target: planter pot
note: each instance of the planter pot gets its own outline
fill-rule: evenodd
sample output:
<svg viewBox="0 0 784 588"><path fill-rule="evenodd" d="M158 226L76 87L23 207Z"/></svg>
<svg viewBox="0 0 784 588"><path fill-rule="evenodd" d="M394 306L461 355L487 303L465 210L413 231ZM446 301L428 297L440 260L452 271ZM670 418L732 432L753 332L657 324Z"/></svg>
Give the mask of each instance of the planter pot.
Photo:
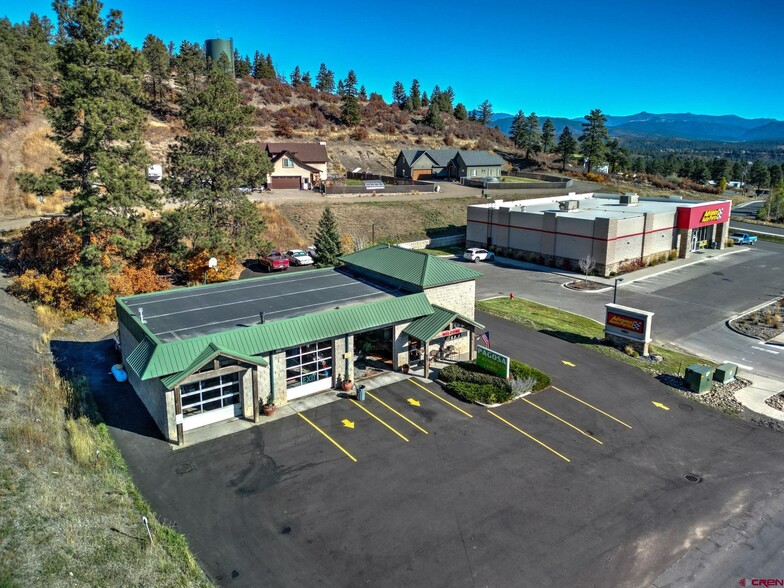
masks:
<svg viewBox="0 0 784 588"><path fill-rule="evenodd" d="M269 416L273 414L276 408L274 404L266 404L262 406L262 411L265 416Z"/></svg>
<svg viewBox="0 0 784 588"><path fill-rule="evenodd" d="M402 367L402 371L404 374L408 374L410 369L410 368L409 364L404 364Z"/></svg>
<svg viewBox="0 0 784 588"><path fill-rule="evenodd" d="M348 380L350 381L343 381L342 384L342 388L344 391L348 391L352 389L353 385L353 381Z"/></svg>

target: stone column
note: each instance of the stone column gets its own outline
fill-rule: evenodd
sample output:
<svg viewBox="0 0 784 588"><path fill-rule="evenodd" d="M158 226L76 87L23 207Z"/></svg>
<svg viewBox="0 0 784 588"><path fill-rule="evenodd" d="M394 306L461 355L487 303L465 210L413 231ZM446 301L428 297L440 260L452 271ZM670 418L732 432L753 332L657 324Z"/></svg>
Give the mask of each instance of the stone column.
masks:
<svg viewBox="0 0 784 588"><path fill-rule="evenodd" d="M182 421L183 417L182 411L181 390L179 385L174 387L175 411L175 416L177 436L177 444L181 447L184 443L184 430Z"/></svg>

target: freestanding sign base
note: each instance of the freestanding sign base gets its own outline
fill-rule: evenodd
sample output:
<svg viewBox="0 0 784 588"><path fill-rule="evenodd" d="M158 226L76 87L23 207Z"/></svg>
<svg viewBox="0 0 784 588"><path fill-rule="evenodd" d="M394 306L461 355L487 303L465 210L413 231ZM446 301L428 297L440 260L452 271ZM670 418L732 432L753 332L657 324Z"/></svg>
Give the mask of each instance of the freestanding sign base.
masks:
<svg viewBox="0 0 784 588"><path fill-rule="evenodd" d="M648 356L649 352L651 325L654 313L621 305L606 303L605 338L615 346L623 348L630 346L640 355Z"/></svg>

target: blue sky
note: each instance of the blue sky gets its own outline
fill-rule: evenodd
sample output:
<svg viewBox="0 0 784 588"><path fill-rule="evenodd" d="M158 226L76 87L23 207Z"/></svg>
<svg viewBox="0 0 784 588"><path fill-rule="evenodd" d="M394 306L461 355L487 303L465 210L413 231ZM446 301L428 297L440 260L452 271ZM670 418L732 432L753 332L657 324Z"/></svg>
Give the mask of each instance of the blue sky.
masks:
<svg viewBox="0 0 784 588"><path fill-rule="evenodd" d="M489 98L496 112L536 111L539 115L581 117L594 107L616 116L645 111L659 113L735 114L749 118L784 118L784 44L780 38L784 17L784 2L765 0L661 0L657 1L617 0L538 2L492 0L484 2L457 0L451 2L383 3L372 0L337 2L306 0L290 3L229 0L208 2L203 0L106 0L105 7L123 11L126 40L138 47L149 32L169 41L232 37L240 54L271 53L276 67L288 74L297 65L315 75L322 61L341 78L352 68L369 91L380 91L389 101L393 83L400 79L408 89L414 77L429 94L435 84L454 87L456 98L470 109ZM15 22L26 20L30 12L53 16L50 2L42 0L0 0L0 13Z"/></svg>

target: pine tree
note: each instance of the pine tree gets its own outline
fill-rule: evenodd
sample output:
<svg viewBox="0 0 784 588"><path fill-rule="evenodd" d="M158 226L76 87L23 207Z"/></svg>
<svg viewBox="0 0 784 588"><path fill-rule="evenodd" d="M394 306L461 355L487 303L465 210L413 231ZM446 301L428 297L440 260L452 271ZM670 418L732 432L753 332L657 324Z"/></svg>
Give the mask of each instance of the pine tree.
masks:
<svg viewBox="0 0 784 588"><path fill-rule="evenodd" d="M539 120L537 115L532 112L525 120L524 128L525 130L523 148L526 152L526 158L530 159L532 154L539 152L541 148L540 144L541 140L541 136L539 128Z"/></svg>
<svg viewBox="0 0 784 588"><path fill-rule="evenodd" d="M235 58L235 76L240 79L245 77L251 75L252 69L252 64L250 60L249 56L245 55L244 57L240 58L239 57Z"/></svg>
<svg viewBox="0 0 784 588"><path fill-rule="evenodd" d="M414 79L409 92L409 96L411 100L412 108L417 111L422 105L420 86L418 80Z"/></svg>
<svg viewBox="0 0 784 588"><path fill-rule="evenodd" d="M421 107L428 107L430 103L430 101L427 96L426 92L422 92L421 99Z"/></svg>
<svg viewBox="0 0 784 588"><path fill-rule="evenodd" d="M360 100L367 101L368 99L366 88L363 84L360 88L359 92L359 96Z"/></svg>
<svg viewBox="0 0 784 588"><path fill-rule="evenodd" d="M17 117L21 113L22 91L19 83L17 77L13 75L14 62L13 56L9 45L4 43L0 43L0 119L12 119Z"/></svg>
<svg viewBox="0 0 784 588"><path fill-rule="evenodd" d="M581 123L583 131L579 138L582 146L582 151L587 160L587 171L591 172L594 166L604 157L606 150L605 142L608 137L608 132L606 128L606 118L603 114L600 109L595 109L585 116L586 123Z"/></svg>
<svg viewBox="0 0 784 588"><path fill-rule="evenodd" d="M342 98L341 115L341 121L344 125L351 126L355 126L359 124L361 120L360 106L356 95L350 93L346 90Z"/></svg>
<svg viewBox="0 0 784 588"><path fill-rule="evenodd" d="M753 163L749 172L749 180L752 184L756 185L758 190L769 185L770 181L770 173L766 165L760 160L753 161Z"/></svg>
<svg viewBox="0 0 784 588"><path fill-rule="evenodd" d="M489 125L492 120L493 114L492 105L488 100L484 100L478 108L478 112L475 116L476 120L477 120L484 125Z"/></svg>
<svg viewBox="0 0 784 588"><path fill-rule="evenodd" d="M302 76L302 84L308 87L312 87L312 80L311 75L309 71L306 71Z"/></svg>
<svg viewBox="0 0 784 588"><path fill-rule="evenodd" d="M443 130L445 126L440 116L439 108L438 104L434 100L429 105L427 113L424 120L424 124L436 130Z"/></svg>
<svg viewBox="0 0 784 588"><path fill-rule="evenodd" d="M566 171L566 167L577 147L577 142L574 138L568 126L564 128L559 138L556 148L556 153L561 157L562 163L562 171Z"/></svg>
<svg viewBox="0 0 784 588"><path fill-rule="evenodd" d="M453 104L455 93L450 85L441 95L441 101L440 107L441 111L446 112L451 112L453 109Z"/></svg>
<svg viewBox="0 0 784 588"><path fill-rule="evenodd" d="M112 9L104 20L100 14L102 6L97 0L74 0L54 3L60 30L55 48L58 56L59 90L48 113L55 140L63 154L57 169L51 171L61 178L61 187L71 192L72 200L66 212L74 217L83 245L80 277L72 276L86 294L106 291L106 281L101 279L100 254L91 243L91 237L101 233L110 235L109 241L123 257L130 258L150 242L145 223L138 211L141 207L154 208L158 205L157 193L150 190L146 180L147 153L142 139L146 115L138 105L141 100L141 85L135 71L138 57L127 43L117 37L122 31L121 13ZM98 280L92 288L85 276Z"/></svg>
<svg viewBox="0 0 784 588"><path fill-rule="evenodd" d="M625 170L629 164L629 153L627 149L621 146L617 138L614 138L607 142L607 161L609 165L609 173L614 174L619 171Z"/></svg>
<svg viewBox="0 0 784 588"><path fill-rule="evenodd" d="M302 83L302 78L299 66L297 65L293 71L290 76L291 85L295 87Z"/></svg>
<svg viewBox="0 0 784 588"><path fill-rule="evenodd" d="M164 184L168 197L180 206L168 215L180 242L187 241L195 250L205 250L215 255L229 253L241 256L255 253L264 224L255 206L241 191L240 187L261 185L273 168L265 152L256 144L249 142L255 135L252 129L254 108L250 105L243 105L238 88L234 81L216 68L208 75L205 86L182 106L182 115L188 134L177 139L168 152L168 166L171 172Z"/></svg>
<svg viewBox="0 0 784 588"><path fill-rule="evenodd" d="M523 111L519 110L517 114L513 118L509 133L510 138L515 146L520 149L523 147L524 142L525 124L526 118Z"/></svg>
<svg viewBox="0 0 784 588"><path fill-rule="evenodd" d="M203 75L205 71L206 58L200 44L196 43L191 43L185 40L181 43L177 59L177 71L178 77L183 85L187 88L194 86L199 76Z"/></svg>
<svg viewBox="0 0 784 588"><path fill-rule="evenodd" d="M407 97L403 84L399 81L396 81L393 87L392 94L393 100L398 106L402 108L405 106Z"/></svg>
<svg viewBox="0 0 784 588"><path fill-rule="evenodd" d="M543 124L541 136L541 145L543 153L547 154L551 153L555 142L555 127L550 118L547 118Z"/></svg>
<svg viewBox="0 0 784 588"><path fill-rule="evenodd" d="M344 84L343 80L338 80L337 89L337 95L342 98L344 96L345 92Z"/></svg>
<svg viewBox="0 0 784 588"><path fill-rule="evenodd" d="M52 22L46 17L40 17L35 14L31 14L28 22L13 26L14 38L13 44L8 44L8 49L13 53L13 73L16 78L15 83L21 92L23 97L27 102L32 103L36 97L44 97L51 84L56 82L55 77L55 65L56 57L53 45Z"/></svg>
<svg viewBox="0 0 784 588"><path fill-rule="evenodd" d="M358 94L357 89L357 78L353 70L349 70L349 71L343 85L344 91L346 95L352 96L356 98Z"/></svg>
<svg viewBox="0 0 784 588"><path fill-rule="evenodd" d="M169 63L169 53L163 41L154 35L150 34L145 39L141 51L146 63L146 70L150 78L152 85L152 94L153 102L158 103L163 100L163 87L164 81L168 79Z"/></svg>
<svg viewBox="0 0 784 588"><path fill-rule="evenodd" d="M464 121L468 119L468 114L465 105L459 102L455 107L453 113L456 119L459 120Z"/></svg>
<svg viewBox="0 0 784 588"><path fill-rule="evenodd" d="M320 219L314 240L314 244L318 257L318 266L333 266L338 264L338 258L343 254L340 236L337 229L336 221L329 207L326 207Z"/></svg>
<svg viewBox="0 0 784 588"><path fill-rule="evenodd" d="M326 66L323 62L320 66L316 79L316 89L321 92L333 93L335 89L334 73L326 68Z"/></svg>

